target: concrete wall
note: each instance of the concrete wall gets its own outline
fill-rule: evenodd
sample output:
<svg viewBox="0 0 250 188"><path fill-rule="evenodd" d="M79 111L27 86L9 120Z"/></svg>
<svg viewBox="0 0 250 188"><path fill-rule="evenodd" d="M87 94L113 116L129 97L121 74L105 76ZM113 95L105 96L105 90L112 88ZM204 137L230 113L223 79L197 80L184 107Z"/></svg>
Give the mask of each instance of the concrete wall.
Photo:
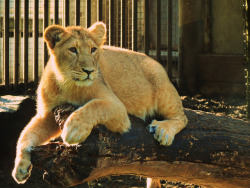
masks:
<svg viewBox="0 0 250 188"><path fill-rule="evenodd" d="M243 6L241 0L179 0L180 5L179 8L180 41L179 46L180 54L179 58L180 62L180 88L189 92L200 92L204 94L211 95L216 93L223 94L240 94L245 95L244 62L243 17Z"/></svg>
<svg viewBox="0 0 250 188"><path fill-rule="evenodd" d="M212 38L211 42L212 48L212 52L218 54L244 54L243 43L243 34L242 36L243 30L243 8L241 0L211 0L211 30Z"/></svg>
<svg viewBox="0 0 250 188"><path fill-rule="evenodd" d="M200 92L207 95L220 94L232 95L233 94L241 95L245 95L245 91L244 64L244 56L243 21L243 8L242 1L238 0L211 0L209 6L210 12L208 16L210 17L210 50L208 51L205 50L203 55L199 55L198 62L198 88Z"/></svg>

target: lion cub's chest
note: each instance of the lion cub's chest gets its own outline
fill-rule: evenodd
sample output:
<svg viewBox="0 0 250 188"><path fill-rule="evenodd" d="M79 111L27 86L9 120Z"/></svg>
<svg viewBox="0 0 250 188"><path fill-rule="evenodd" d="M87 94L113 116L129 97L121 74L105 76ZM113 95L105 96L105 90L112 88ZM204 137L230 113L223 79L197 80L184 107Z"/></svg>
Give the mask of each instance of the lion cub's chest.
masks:
<svg viewBox="0 0 250 188"><path fill-rule="evenodd" d="M85 104L91 100L92 100L92 96L91 98L88 91L84 91L83 89L76 86L77 87L73 87L70 89L62 90L59 97L59 100L61 104L68 103L78 106L81 106Z"/></svg>

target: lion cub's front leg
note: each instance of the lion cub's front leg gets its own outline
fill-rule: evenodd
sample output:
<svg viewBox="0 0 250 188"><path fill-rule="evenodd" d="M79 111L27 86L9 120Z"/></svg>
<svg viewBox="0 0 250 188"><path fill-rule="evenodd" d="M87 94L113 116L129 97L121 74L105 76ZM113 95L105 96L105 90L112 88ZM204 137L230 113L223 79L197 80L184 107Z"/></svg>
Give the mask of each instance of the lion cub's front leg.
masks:
<svg viewBox="0 0 250 188"><path fill-rule="evenodd" d="M77 144L84 141L90 134L93 127L98 124L105 124L106 127L112 131L122 133L127 132L130 128L130 123L125 106L117 99L116 100L110 99L94 99L78 109L70 115L65 123L61 136L64 142L70 144Z"/></svg>
<svg viewBox="0 0 250 188"><path fill-rule="evenodd" d="M44 115L38 114L36 115L25 128L22 132L18 140L17 147L15 163L15 166L12 173L13 178L15 179L17 183L25 183L26 181L29 177L31 173L32 166L30 158L30 153L33 147L40 145L48 141L52 138L54 138L58 136L61 132L57 124L56 123L52 112L48 112L50 113L42 114Z"/></svg>

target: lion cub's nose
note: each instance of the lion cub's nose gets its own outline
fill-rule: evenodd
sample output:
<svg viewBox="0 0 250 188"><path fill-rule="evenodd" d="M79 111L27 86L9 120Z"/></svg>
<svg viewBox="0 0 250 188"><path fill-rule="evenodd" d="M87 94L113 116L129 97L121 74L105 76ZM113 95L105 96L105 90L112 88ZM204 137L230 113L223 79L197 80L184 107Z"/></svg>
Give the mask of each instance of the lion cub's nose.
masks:
<svg viewBox="0 0 250 188"><path fill-rule="evenodd" d="M89 75L95 70L87 70L82 68L82 71L87 73Z"/></svg>

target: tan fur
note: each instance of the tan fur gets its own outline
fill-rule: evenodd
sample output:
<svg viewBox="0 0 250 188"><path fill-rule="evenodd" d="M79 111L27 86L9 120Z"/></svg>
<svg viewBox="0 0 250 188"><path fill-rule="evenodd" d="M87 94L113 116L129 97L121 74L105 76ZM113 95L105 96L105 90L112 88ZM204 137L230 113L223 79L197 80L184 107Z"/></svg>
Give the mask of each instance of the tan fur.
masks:
<svg viewBox="0 0 250 188"><path fill-rule="evenodd" d="M37 114L25 128L22 132L18 141L17 148L17 154L15 162L15 167L12 174L15 180L19 183L24 183L30 175L31 168L30 155L30 151L32 147L43 144L51 139L60 135L66 144L76 144L84 141L89 135L93 127L98 124L105 124L108 129L115 132L123 133L129 131L130 127L130 123L127 113L132 114L143 119L149 116L159 114L163 116L165 120L161 121L153 120L152 126L157 126L155 137L161 144L170 145L178 132L184 128L187 122L179 95L169 80L163 67L158 63L149 57L143 54L119 48L106 46L101 46L105 42L106 32L106 28L104 24L99 22L88 29L80 27L71 27L63 28L60 26L51 26L45 30L44 38L48 45L51 56L43 75L38 89ZM81 107L69 116L62 132L56 124L52 113L52 109L57 106L66 103L70 103ZM94 49L98 49L93 53ZM90 74L88 78L88 70Z"/></svg>

